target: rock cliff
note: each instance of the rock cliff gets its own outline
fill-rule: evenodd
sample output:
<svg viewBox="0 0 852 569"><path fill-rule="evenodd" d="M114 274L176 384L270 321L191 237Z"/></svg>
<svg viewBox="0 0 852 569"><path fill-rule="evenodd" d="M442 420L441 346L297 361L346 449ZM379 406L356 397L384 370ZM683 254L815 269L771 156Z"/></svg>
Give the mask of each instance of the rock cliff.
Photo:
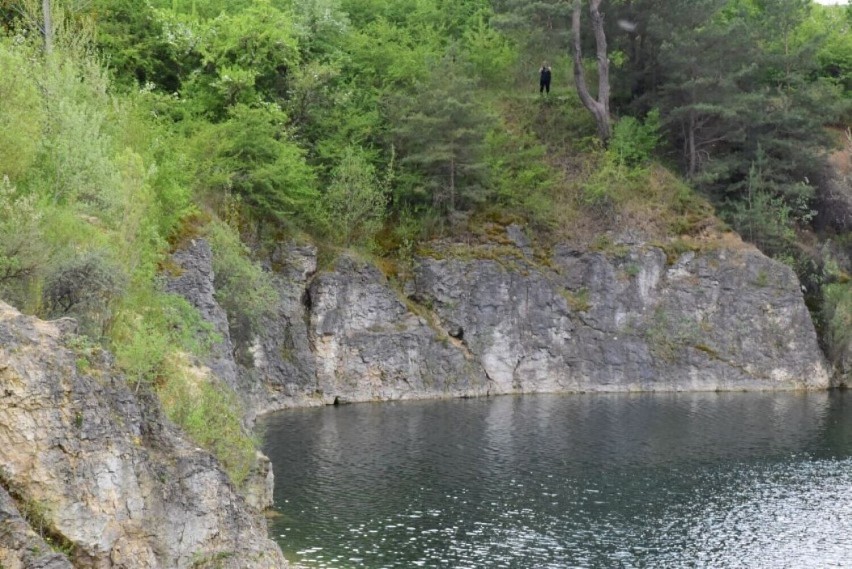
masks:
<svg viewBox="0 0 852 569"><path fill-rule="evenodd" d="M509 245L433 243L431 252L416 258L409 278L392 284L372 263L343 254L330 269L316 273L316 250L309 246L279 246L270 263L282 299L275 315L252 349L255 363L242 371L254 387L245 392L250 405L261 412L291 406L363 401L563 391L780 390L828 388L831 382L795 273L734 238L681 254L644 243L617 243L604 252L580 251L561 245L542 258L509 227Z"/></svg>
<svg viewBox="0 0 852 569"><path fill-rule="evenodd" d="M63 333L58 325L22 315L0 302L0 563L5 567L93 567L97 568L284 567L285 563L277 546L267 538L265 521L244 502L213 458L190 443L165 420L153 398L133 393L111 367L106 354L91 362L91 354L81 355L77 341Z"/></svg>

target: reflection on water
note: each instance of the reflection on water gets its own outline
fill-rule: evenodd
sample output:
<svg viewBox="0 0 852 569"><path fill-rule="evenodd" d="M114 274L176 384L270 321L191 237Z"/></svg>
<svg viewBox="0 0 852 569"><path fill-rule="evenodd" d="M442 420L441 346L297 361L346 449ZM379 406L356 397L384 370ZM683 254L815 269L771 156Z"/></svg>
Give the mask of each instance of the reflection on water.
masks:
<svg viewBox="0 0 852 569"><path fill-rule="evenodd" d="M533 396L470 400L355 405L283 412L267 419L265 448L276 468L276 516L269 525L289 557L308 567L452 567L463 568L664 567L839 567L852 565L852 396L844 394L709 394Z"/></svg>

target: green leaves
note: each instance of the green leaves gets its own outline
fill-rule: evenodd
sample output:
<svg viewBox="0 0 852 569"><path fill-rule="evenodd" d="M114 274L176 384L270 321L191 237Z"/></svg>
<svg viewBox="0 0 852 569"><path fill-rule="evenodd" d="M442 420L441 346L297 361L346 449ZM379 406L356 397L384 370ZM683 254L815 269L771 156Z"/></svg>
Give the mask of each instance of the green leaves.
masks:
<svg viewBox="0 0 852 569"><path fill-rule="evenodd" d="M464 68L458 63L447 60L433 70L429 80L421 86L418 95L412 99L394 98L391 103L394 139L401 156L401 163L410 167L422 175L433 207L444 212L467 208L483 200L487 166L485 155L485 137L494 124L494 119L476 100L477 84L464 74Z"/></svg>
<svg viewBox="0 0 852 569"><path fill-rule="evenodd" d="M388 198L387 180L379 180L374 169L363 150L348 145L344 151L340 162L333 171L330 184L325 193L325 202L329 217L329 226L335 241L347 246L359 243L369 243L382 227L386 213Z"/></svg>
<svg viewBox="0 0 852 569"><path fill-rule="evenodd" d="M227 121L202 130L196 138L196 156L199 165L198 176L204 192L214 191L221 196L231 192L242 197L256 212L259 217L297 225L310 225L323 222L318 210L319 196L313 171L304 161L304 151L287 138L284 115L276 106L268 105L257 108L237 104L231 111Z"/></svg>
<svg viewBox="0 0 852 569"><path fill-rule="evenodd" d="M10 42L0 39L0 117L0 177L7 176L14 181L23 176L34 162L41 138L42 130L45 119L41 94L38 89L32 66L25 49L11 47Z"/></svg>

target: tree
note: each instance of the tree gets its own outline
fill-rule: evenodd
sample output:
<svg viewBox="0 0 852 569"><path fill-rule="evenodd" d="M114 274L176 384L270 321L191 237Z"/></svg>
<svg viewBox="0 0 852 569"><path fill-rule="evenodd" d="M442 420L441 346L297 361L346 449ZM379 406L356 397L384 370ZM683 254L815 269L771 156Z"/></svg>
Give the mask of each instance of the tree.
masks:
<svg viewBox="0 0 852 569"><path fill-rule="evenodd" d="M45 48L45 53L49 54L53 51L54 35L53 22L51 4L51 0L42 0L43 29Z"/></svg>
<svg viewBox="0 0 852 569"><path fill-rule="evenodd" d="M694 178L712 167L717 169L724 164L718 159L724 155L725 144L733 144L745 138L746 126L739 120L747 93L745 86L754 70L752 63L756 55L745 40L744 29L739 21L733 23L712 21L691 29L672 32L660 48L659 61L663 75L655 103L660 105L673 140L681 147L687 177Z"/></svg>
<svg viewBox="0 0 852 569"><path fill-rule="evenodd" d="M169 40L160 17L150 3L133 0L93 0L91 10L97 24L96 43L100 51L105 54L117 82L133 87L151 83L168 93L178 92L188 68L196 67L200 62L198 54L189 54L188 61L184 61L180 53Z"/></svg>
<svg viewBox="0 0 852 569"><path fill-rule="evenodd" d="M611 136L610 109L609 63L603 17L599 12L601 0L589 0L589 6L593 32L595 37L598 78L598 90L597 97L593 98L590 93L586 82L582 59L581 34L581 12L582 4L581 0L575 0L572 15L573 56L575 82L579 96L583 104L594 117L597 125L598 136L605 145Z"/></svg>
<svg viewBox="0 0 852 569"><path fill-rule="evenodd" d="M393 135L403 163L425 177L427 190L431 196L432 206L443 212L451 212L460 207L464 208L483 199L484 180L487 169L485 158L485 136L493 123L493 119L476 99L475 83L460 63L446 59L441 66L434 70L428 82L422 86L415 97L399 96L394 99Z"/></svg>
<svg viewBox="0 0 852 569"><path fill-rule="evenodd" d="M9 294L11 289L19 286L42 270L48 258L48 248L45 243L40 228L42 213L37 206L33 196L22 196L6 176L0 179L0 293Z"/></svg>
<svg viewBox="0 0 852 569"><path fill-rule="evenodd" d="M229 108L239 104L250 105L267 102L281 104L286 97L290 72L299 62L298 33L293 15L277 9L267 1L257 1L245 10L234 14L224 13L210 21L200 23L201 37L196 49L202 56L201 67L185 85L184 94L199 104L199 111L215 120L227 118Z"/></svg>
<svg viewBox="0 0 852 569"><path fill-rule="evenodd" d="M0 179L6 175L14 182L24 175L36 159L44 122L43 101L34 76L33 66L25 50L14 48L0 39L0 99L3 103L0 107Z"/></svg>
<svg viewBox="0 0 852 569"><path fill-rule="evenodd" d="M80 320L80 327L83 332L95 338L100 338L104 333L111 320L113 313L113 304L124 292L127 280L119 265L115 262L104 251L89 251L68 258L58 264L48 275L44 282L43 300L49 316L54 317L74 315Z"/></svg>
<svg viewBox="0 0 852 569"><path fill-rule="evenodd" d="M335 235L344 245L348 246L360 241L368 241L381 229L384 219L388 200L385 184L376 177L375 169L369 162L364 152L360 149L349 146L344 151L342 158L332 174L331 182L325 194L325 200L329 215L330 226L334 228Z"/></svg>
<svg viewBox="0 0 852 569"><path fill-rule="evenodd" d="M524 43L530 50L539 53L550 50L561 51L570 47L570 26L571 6L563 0L496 0L494 4L497 15L493 24L499 29L505 30Z"/></svg>
<svg viewBox="0 0 852 569"><path fill-rule="evenodd" d="M313 170L305 163L303 151L289 139L286 129L286 115L272 104L257 108L238 105L231 109L229 119L221 124L213 125L198 135L196 152L199 165L198 181L204 189L216 192L220 197L230 192L239 196L252 208L259 219L293 224L318 225L323 222L317 211L320 199Z"/></svg>

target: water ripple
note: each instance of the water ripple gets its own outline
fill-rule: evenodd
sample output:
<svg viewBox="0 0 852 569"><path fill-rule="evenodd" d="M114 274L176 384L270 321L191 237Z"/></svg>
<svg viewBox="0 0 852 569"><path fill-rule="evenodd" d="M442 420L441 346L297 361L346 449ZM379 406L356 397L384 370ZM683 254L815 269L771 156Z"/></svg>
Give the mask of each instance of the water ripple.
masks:
<svg viewBox="0 0 852 569"><path fill-rule="evenodd" d="M307 567L338 568L452 567L456 568L675 567L736 568L843 567L852 548L852 413L852 398L844 394L681 394L649 396L541 396L460 401L373 405L289 411L267 420L265 449L276 467L276 516L270 523L271 532L291 559Z"/></svg>

